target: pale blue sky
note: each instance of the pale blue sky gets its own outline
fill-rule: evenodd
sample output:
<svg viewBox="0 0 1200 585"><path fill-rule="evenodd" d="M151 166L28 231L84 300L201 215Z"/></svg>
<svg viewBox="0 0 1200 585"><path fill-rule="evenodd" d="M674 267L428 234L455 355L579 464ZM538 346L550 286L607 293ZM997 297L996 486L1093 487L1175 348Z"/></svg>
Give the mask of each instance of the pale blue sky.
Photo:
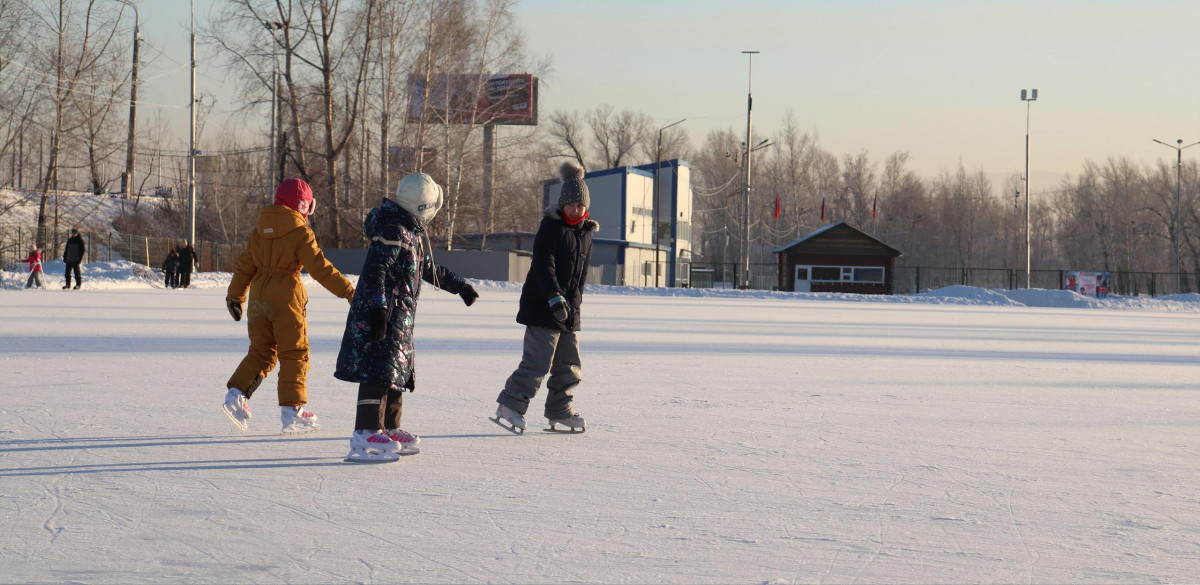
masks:
<svg viewBox="0 0 1200 585"><path fill-rule="evenodd" d="M1020 89L1040 89L1031 111L1031 166L1035 192L1053 188L1063 173L1077 173L1086 159L1102 162L1109 156L1127 156L1137 161L1173 160L1176 153L1150 140L1200 142L1200 2L1193 0L1014 0L1008 1L884 0L709 0L599 1L523 0L516 8L533 54L552 56L554 72L542 80L541 114L560 109L586 111L602 104L647 113L663 124L682 118L696 145L713 129L732 129L744 137L749 66L744 50L758 50L753 67L755 136L767 137L791 110L801 127L819 135L822 147L840 156L865 151L876 161L898 150L910 153L910 168L925 177L963 166L997 175L1023 171L1026 108L1019 98ZM172 4L142 1L144 34L181 64L186 63L187 1L171 0ZM179 70L150 72L144 100L157 103L186 103L186 68L161 58L155 67ZM202 64L200 84L216 85L223 74ZM214 0L197 0L197 20L204 18ZM1199 146L1184 151L1185 157L1200 157ZM186 110L182 110L183 134L186 139Z"/></svg>

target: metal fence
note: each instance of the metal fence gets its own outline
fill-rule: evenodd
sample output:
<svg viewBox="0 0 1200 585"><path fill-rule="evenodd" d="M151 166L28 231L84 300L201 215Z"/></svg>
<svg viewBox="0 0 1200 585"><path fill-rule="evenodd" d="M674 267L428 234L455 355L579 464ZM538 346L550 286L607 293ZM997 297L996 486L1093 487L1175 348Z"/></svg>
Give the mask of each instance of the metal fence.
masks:
<svg viewBox="0 0 1200 585"><path fill-rule="evenodd" d="M171 249L180 243L182 239L114 233L105 234L81 230L81 235L85 241L87 253L86 263L107 261L126 260L153 268L160 267ZM27 257L29 244L43 242L43 262L61 258L65 243L69 236L69 230L38 229L26 226L0 224L0 266L7 270L17 269L20 262ZM196 271L217 271L232 272L243 247L200 241L192 243L198 255Z"/></svg>
<svg viewBox="0 0 1200 585"><path fill-rule="evenodd" d="M961 285L996 290L1011 290L1027 288L1024 269L896 266L893 273L894 293L909 294L928 291L948 286ZM1199 275L1185 273L1115 271L1108 274L1111 294L1127 296L1158 296L1171 294L1200 292ZM683 267L689 286L696 288L736 288L741 286L741 265L729 263L692 263ZM778 288L778 264L751 264L749 289L772 290ZM1034 270L1030 272L1030 288L1055 290L1064 288L1068 271L1064 269Z"/></svg>

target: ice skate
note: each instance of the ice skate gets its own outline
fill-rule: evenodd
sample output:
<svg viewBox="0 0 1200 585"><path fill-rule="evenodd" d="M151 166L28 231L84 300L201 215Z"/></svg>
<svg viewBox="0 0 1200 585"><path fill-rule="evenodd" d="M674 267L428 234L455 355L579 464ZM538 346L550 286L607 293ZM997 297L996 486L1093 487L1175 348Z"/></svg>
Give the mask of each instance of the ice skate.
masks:
<svg viewBox="0 0 1200 585"><path fill-rule="evenodd" d="M586 431L586 424L584 418L577 413L572 412L569 416L556 419L548 418L550 427L543 430L550 432L571 433L582 433ZM568 428L559 429L557 425L561 425Z"/></svg>
<svg viewBox="0 0 1200 585"><path fill-rule="evenodd" d="M365 429L355 431L352 435L350 441L350 450L344 461L359 463L383 463L397 461L401 455L402 446L382 431Z"/></svg>
<svg viewBox="0 0 1200 585"><path fill-rule="evenodd" d="M310 433L318 431L321 427L317 422L317 416L307 410L302 406L282 406L281 411L282 435L297 435Z"/></svg>
<svg viewBox="0 0 1200 585"><path fill-rule="evenodd" d="M240 389L234 388L230 388L226 396L222 406L222 410L229 419L241 430L245 431L248 427L248 421L251 417L251 413L247 397Z"/></svg>
<svg viewBox="0 0 1200 585"><path fill-rule="evenodd" d="M497 408L495 417L489 417L493 422L511 432L520 435L524 433L526 425L523 415L502 404Z"/></svg>
<svg viewBox="0 0 1200 585"><path fill-rule="evenodd" d="M420 441L419 436L411 434L401 429L390 429L383 431L384 434L400 445L399 455L411 455L419 453L420 449L417 445Z"/></svg>

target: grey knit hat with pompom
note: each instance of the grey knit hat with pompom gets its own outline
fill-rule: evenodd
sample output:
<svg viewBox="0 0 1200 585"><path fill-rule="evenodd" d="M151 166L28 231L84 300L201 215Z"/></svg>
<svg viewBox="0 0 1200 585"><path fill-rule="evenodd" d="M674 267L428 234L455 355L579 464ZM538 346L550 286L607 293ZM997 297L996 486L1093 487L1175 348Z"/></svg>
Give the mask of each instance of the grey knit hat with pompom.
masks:
<svg viewBox="0 0 1200 585"><path fill-rule="evenodd" d="M558 208L563 209L568 205L574 203L580 203L585 207L590 208L590 198L588 188L583 178L584 174L584 168L575 161L566 161L559 167L559 174L563 182L560 196L558 202Z"/></svg>

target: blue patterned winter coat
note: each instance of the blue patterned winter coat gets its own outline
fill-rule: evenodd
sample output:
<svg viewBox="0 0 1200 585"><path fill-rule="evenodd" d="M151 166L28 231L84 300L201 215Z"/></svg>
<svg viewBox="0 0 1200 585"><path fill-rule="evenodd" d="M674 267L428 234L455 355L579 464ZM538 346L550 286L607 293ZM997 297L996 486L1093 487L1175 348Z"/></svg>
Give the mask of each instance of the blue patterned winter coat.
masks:
<svg viewBox="0 0 1200 585"><path fill-rule="evenodd" d="M390 199L384 199L382 205L369 213L364 223L364 230L370 244L351 305L334 376L344 381L403 388L415 369L413 339L413 326L422 279L453 293L458 294L466 284L462 278L448 269L433 263L427 238L423 238L423 228L414 217ZM379 342L370 342L369 317L373 310L381 307L388 309L386 336Z"/></svg>

